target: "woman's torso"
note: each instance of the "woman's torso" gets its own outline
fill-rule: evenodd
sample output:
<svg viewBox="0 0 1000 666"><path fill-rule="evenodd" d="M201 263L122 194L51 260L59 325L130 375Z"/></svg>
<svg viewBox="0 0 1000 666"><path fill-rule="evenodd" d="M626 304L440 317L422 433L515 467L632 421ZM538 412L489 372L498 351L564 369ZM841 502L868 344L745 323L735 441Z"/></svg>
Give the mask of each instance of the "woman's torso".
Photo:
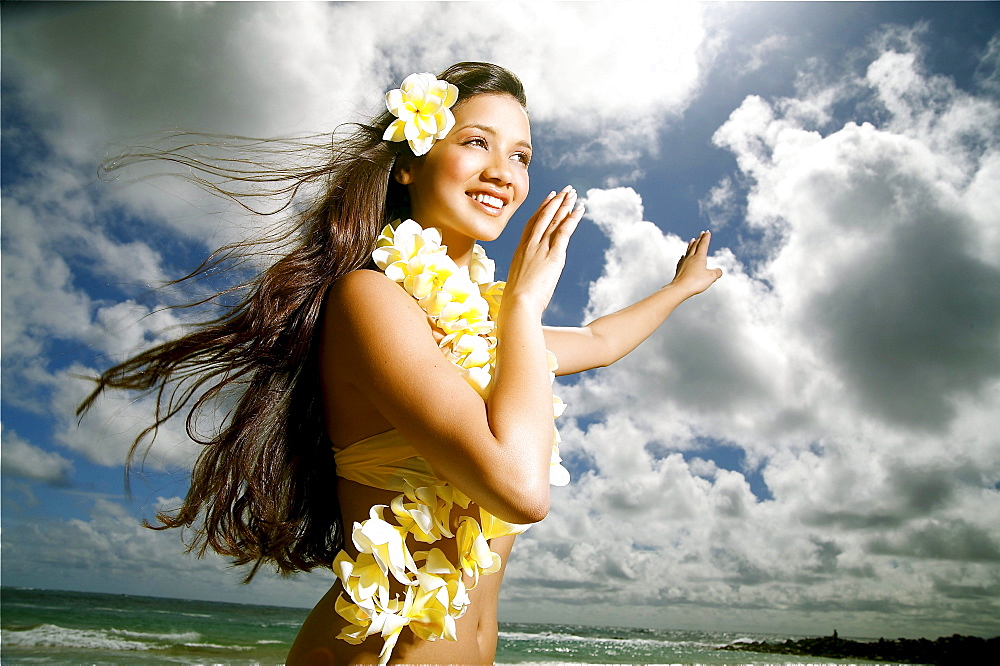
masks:
<svg viewBox="0 0 1000 666"><path fill-rule="evenodd" d="M493 663L497 632L496 613L500 585L514 536L490 539L490 548L502 558L501 570L493 574L481 576L475 588L469 591L470 604L465 614L456 621L458 641L422 641L405 628L393 652L392 662L455 663ZM328 434L335 450L340 450L379 434L392 430L393 426L351 381L338 371L343 355L352 353L350 345L332 328L321 332L320 357L324 404ZM383 642L380 636L372 636L357 646L335 638L348 623L335 611L335 602L344 589L338 580L310 614L299 633L288 659L288 664L377 663ZM341 478L337 479L339 500L345 536L345 551L354 559L358 554L351 541L351 526L367 519L372 506L389 504L400 493L365 485ZM451 531L456 532L460 518L470 515L478 519L478 507L473 504L467 509L453 508ZM455 538L446 538L434 543L453 562L457 561ZM408 538L407 545L410 552L426 550L429 546ZM428 322L427 334L439 339L442 335ZM394 593L400 592L402 586L393 580L389 589ZM336 300L332 298L327 307L337 307ZM472 586L472 578L465 577L466 586ZM331 450L331 475L333 469Z"/></svg>

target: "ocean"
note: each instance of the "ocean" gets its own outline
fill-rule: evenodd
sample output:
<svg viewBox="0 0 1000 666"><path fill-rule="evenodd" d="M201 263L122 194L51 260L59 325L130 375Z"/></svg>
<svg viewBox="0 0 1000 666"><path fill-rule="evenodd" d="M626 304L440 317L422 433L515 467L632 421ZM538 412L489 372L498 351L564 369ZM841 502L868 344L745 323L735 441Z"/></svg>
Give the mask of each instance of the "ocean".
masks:
<svg viewBox="0 0 1000 666"><path fill-rule="evenodd" d="M292 608L160 598L4 587L0 589L0 665L24 664L281 664L308 610ZM721 652L715 648L738 641L780 640L797 637L733 632L711 632L599 627L555 624L500 623L497 664L795 664L872 663L745 653Z"/></svg>

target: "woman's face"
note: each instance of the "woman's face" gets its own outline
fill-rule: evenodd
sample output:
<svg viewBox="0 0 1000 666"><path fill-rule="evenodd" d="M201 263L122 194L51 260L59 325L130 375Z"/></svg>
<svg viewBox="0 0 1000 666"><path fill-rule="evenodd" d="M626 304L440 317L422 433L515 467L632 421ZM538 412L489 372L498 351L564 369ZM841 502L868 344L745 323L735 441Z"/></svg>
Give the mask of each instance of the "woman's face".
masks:
<svg viewBox="0 0 1000 666"><path fill-rule="evenodd" d="M397 180L408 187L411 203L411 215L421 226L441 228L444 243L451 249L462 251L477 240L492 240L498 237L514 212L526 197L529 189L528 164L531 155L530 128L527 114L516 99L508 95L482 94L461 102L455 111L456 124L445 138L437 141L425 157L412 159L396 173Z"/></svg>

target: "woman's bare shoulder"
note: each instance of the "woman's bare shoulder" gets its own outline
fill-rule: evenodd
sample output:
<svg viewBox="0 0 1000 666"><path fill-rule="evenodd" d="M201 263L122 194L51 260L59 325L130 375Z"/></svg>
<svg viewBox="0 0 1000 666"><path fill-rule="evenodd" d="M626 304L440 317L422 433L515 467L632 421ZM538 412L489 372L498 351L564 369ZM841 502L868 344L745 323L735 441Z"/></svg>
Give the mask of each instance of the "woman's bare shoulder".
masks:
<svg viewBox="0 0 1000 666"><path fill-rule="evenodd" d="M399 285L380 272L366 269L359 269L346 274L334 283L328 295L326 307L327 335L331 334L341 337L353 338L365 345L377 340L385 342L401 338L424 337L433 342L430 324L416 300Z"/></svg>
<svg viewBox="0 0 1000 666"><path fill-rule="evenodd" d="M368 298L376 296L387 297L402 295L410 298L398 284L391 280L382 272L369 269L358 269L345 274L334 283L330 290L329 299L340 302Z"/></svg>
<svg viewBox="0 0 1000 666"><path fill-rule="evenodd" d="M327 298L328 316L342 316L353 317L360 313L364 314L365 318L378 317L380 312L397 316L408 311L415 314L422 312L415 300L398 284L380 272L368 269L358 269L343 276L332 285Z"/></svg>

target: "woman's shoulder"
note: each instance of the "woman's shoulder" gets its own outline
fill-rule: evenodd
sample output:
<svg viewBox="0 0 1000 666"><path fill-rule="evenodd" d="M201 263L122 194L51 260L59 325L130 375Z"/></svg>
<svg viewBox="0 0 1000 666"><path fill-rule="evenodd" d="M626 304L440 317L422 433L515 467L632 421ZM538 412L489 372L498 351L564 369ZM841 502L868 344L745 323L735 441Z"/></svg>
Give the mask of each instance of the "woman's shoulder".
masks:
<svg viewBox="0 0 1000 666"><path fill-rule="evenodd" d="M358 269L344 275L332 285L327 298L327 318L337 320L342 324L352 324L366 330L372 327L407 327L417 325L424 329L427 325L426 316L415 299L398 284L379 271L367 269Z"/></svg>
<svg viewBox="0 0 1000 666"><path fill-rule="evenodd" d="M344 305L360 304L365 305L374 302L384 302L385 300L414 301L401 286L387 277L382 272L369 269L359 269L350 272L339 278L331 287L328 297L329 302Z"/></svg>

